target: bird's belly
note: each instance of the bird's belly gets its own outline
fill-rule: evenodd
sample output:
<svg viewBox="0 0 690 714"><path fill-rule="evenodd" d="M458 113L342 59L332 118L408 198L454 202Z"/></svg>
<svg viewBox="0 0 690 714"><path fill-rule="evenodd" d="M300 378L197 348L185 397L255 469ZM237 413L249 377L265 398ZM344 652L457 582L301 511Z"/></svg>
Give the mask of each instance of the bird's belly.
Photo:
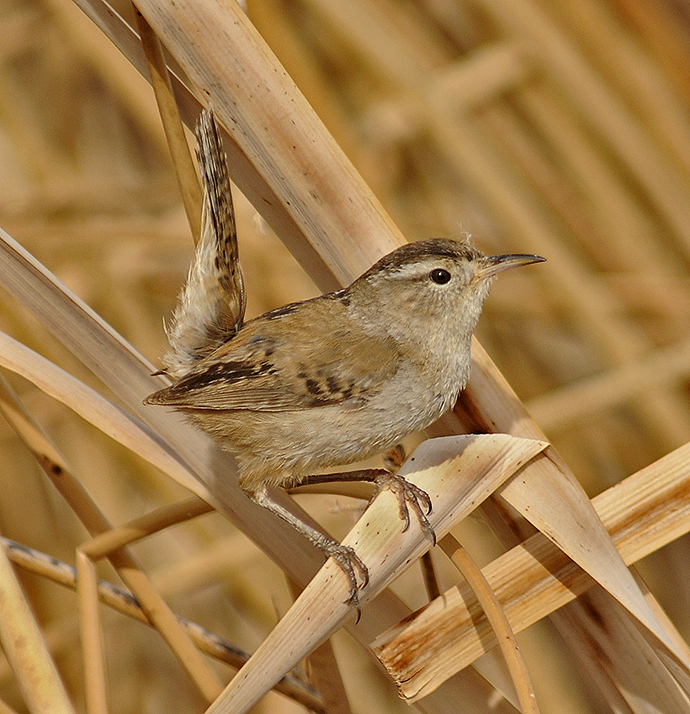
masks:
<svg viewBox="0 0 690 714"><path fill-rule="evenodd" d="M390 449L410 434L430 425L452 406L461 385L459 379L444 383L423 384L406 380L404 389L399 389L392 383L357 408L348 408L343 404L329 405L294 411L253 411L249 410L205 411L200 419L193 411L187 411L189 418L237 456L241 472L240 484L249 491L266 482L284 486L297 483L306 475L318 473L324 468L348 464L365 459Z"/></svg>

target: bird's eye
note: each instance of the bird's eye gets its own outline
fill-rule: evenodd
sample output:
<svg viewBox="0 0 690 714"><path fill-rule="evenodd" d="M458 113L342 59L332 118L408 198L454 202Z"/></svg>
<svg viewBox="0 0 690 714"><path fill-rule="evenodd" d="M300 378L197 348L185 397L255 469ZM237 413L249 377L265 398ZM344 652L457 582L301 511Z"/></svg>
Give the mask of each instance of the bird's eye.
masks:
<svg viewBox="0 0 690 714"><path fill-rule="evenodd" d="M434 282L441 285L446 284L451 280L451 273L444 269L438 268L432 270L429 275L430 279Z"/></svg>

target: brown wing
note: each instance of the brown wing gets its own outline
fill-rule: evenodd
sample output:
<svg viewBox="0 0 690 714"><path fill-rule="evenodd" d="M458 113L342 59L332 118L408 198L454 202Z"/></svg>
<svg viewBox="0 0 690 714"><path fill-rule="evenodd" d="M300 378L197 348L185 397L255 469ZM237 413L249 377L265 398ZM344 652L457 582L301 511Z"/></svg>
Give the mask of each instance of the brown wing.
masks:
<svg viewBox="0 0 690 714"><path fill-rule="evenodd" d="M235 337L206 358L173 385L150 396L146 402L190 409L285 411L348 402L355 407L377 391L382 383L396 372L399 356L395 343L391 338L368 334L357 323L350 325L345 307L337 299L322 297L308 302L287 306L248 323ZM324 325L348 325L348 328L324 333Z"/></svg>

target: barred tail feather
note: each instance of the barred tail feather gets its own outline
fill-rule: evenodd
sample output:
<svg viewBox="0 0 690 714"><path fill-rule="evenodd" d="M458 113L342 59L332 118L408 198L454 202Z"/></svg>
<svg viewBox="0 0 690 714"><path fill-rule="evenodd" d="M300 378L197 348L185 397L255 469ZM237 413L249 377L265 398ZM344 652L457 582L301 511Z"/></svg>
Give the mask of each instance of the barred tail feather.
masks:
<svg viewBox="0 0 690 714"><path fill-rule="evenodd" d="M226 156L223 152L217 125L211 109L202 111L196 129L198 158L204 193L201 235L193 262L170 324L166 329L171 348L163 359L167 372L174 378L180 378L199 361L235 335L242 325L245 311L245 290L238 255L238 247L234 211Z"/></svg>

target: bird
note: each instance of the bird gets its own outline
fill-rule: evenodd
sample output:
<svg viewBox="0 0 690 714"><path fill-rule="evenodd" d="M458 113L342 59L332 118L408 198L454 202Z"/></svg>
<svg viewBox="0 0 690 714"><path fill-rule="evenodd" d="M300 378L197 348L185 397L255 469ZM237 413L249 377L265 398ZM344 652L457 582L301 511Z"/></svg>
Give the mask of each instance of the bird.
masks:
<svg viewBox="0 0 690 714"><path fill-rule="evenodd" d="M358 592L368 583L368 570L355 551L303 522L271 497L271 487L289 488L303 483L358 479L374 481L377 489L391 488L397 493L404 527L409 526L408 504L415 511L425 530L435 537L426 517L433 507L427 493L400 477L377 469L322 475L324 468L348 466L393 448L412 433L425 429L452 407L470 377L472 335L494 276L507 269L545 260L533 254L485 255L467 242L437 238L405 244L386 255L345 288L307 300L288 304L243 323L244 293L235 251L223 247L233 236L223 238L207 228L201 242L169 334L172 347L164 363L174 383L148 396L145 403L174 408L236 457L239 469L239 487L254 501L284 519L340 565L350 580L349 602L359 610ZM234 233L234 220L227 219L224 233ZM211 201L206 199L204 214L210 213Z"/></svg>

